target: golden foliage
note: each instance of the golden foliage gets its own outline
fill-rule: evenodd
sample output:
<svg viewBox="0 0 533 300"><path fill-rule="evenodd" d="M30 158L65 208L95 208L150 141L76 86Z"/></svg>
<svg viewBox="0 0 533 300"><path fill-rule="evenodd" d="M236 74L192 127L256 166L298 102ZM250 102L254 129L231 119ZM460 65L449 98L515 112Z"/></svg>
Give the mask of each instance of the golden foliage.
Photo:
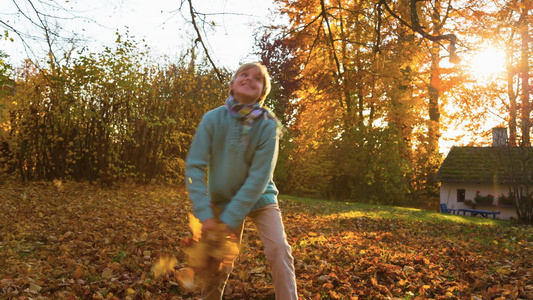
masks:
<svg viewBox="0 0 533 300"><path fill-rule="evenodd" d="M0 98L0 171L7 171L10 176L18 176L25 180L48 180L55 178L93 181L98 179L107 185L125 177L146 182L155 180L173 183L183 181L184 159L201 116L207 111L218 106L220 101L226 97L227 90L206 67L199 66L192 70L188 63L180 63L161 67L148 64L146 54L127 36L123 43L118 43L115 51L109 48L102 53L91 53L67 60L61 68L47 67L36 69L29 63L20 72L25 75L15 81L16 88L12 96Z"/></svg>

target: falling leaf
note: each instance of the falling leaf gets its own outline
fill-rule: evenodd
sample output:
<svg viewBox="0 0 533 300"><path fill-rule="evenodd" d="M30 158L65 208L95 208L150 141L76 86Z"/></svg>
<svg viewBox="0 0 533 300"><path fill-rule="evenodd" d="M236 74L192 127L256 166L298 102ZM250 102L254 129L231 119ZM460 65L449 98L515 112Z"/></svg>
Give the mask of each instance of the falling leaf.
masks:
<svg viewBox="0 0 533 300"><path fill-rule="evenodd" d="M155 264L153 267L152 271L154 275L155 279L161 276L171 272L173 270L177 263L177 259L173 256L169 255L164 255L160 257L160 258Z"/></svg>
<svg viewBox="0 0 533 300"><path fill-rule="evenodd" d="M197 241L201 238L202 232L202 226L201 222L192 214L190 213L188 214L189 220L189 227L193 235L193 239Z"/></svg>
<svg viewBox="0 0 533 300"><path fill-rule="evenodd" d="M196 285L194 277L194 270L191 268L181 268L183 269L179 269L176 273L176 277L182 286L188 290L194 290L196 287Z"/></svg>
<svg viewBox="0 0 533 300"><path fill-rule="evenodd" d="M63 192L63 185L61 180L55 179L54 178L53 183L57 190L61 192L62 190Z"/></svg>
<svg viewBox="0 0 533 300"><path fill-rule="evenodd" d="M186 242L186 248L183 250L187 256L187 263L193 272L183 270L178 275L178 280L185 288L190 290L194 286L201 286L208 278L221 271L224 267L228 267L232 265L233 261L237 256L239 252L239 248L236 239L232 239L225 230L226 225L218 220L215 230L209 231L202 235L201 224L198 219L189 213L189 225L190 229L193 234L193 241Z"/></svg>

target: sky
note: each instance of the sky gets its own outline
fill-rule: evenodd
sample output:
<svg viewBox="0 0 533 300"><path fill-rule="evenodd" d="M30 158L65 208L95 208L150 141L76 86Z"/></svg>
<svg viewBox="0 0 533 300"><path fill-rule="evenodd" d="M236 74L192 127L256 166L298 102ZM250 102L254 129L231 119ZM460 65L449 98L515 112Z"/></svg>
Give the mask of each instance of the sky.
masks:
<svg viewBox="0 0 533 300"><path fill-rule="evenodd" d="M91 1L73 0L57 0L71 10L76 20L61 20L59 24L64 31L63 35L79 34L92 42L86 43L91 52L96 52L104 46L112 46L116 38L115 33L118 29L122 35L128 30L130 35L140 42L144 39L154 55L165 55L170 58L178 56L190 46L195 37L192 26L184 21L190 19L188 1L184 1L181 12L179 9L181 0L95 0ZM193 0L193 5L198 12L208 14L205 19L216 26L207 28L207 40L210 54L218 65L234 70L242 62L254 59L248 55L254 45L253 31L261 25L273 22L270 17L274 7L273 0L255 0L251 1L229 0ZM16 13L16 2L23 11L27 9L27 0L5 0L7 6L0 14L1 20L40 37L42 33ZM21 41L13 33L14 42L1 40L0 48L11 57L11 63L15 65L27 56ZM32 43L32 49L41 54L46 47Z"/></svg>

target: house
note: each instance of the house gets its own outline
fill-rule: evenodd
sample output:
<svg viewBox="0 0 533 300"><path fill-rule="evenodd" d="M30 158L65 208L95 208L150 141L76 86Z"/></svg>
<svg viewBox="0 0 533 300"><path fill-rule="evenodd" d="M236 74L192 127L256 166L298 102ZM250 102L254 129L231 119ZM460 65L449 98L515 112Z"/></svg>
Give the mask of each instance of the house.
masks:
<svg viewBox="0 0 533 300"><path fill-rule="evenodd" d="M438 171L436 179L441 183L440 190L440 203L445 203L449 209L476 209L494 211L501 211L497 218L508 220L517 216L515 207L509 203L504 203L503 196L509 196L515 185L533 185L533 147L507 147L506 128L494 128L493 133L493 147L452 147ZM485 198L490 203L481 203L481 200L475 202L476 194L480 197ZM490 194L495 199L490 201ZM501 134L503 129L505 134Z"/></svg>

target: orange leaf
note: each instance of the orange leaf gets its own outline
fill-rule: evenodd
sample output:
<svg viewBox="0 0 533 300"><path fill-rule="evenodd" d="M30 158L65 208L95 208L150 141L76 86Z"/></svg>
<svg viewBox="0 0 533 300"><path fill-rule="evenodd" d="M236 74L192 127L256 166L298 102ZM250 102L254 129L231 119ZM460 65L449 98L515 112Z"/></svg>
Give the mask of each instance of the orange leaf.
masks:
<svg viewBox="0 0 533 300"><path fill-rule="evenodd" d="M378 286L378 283L376 278L374 277L371 278L371 282L374 286Z"/></svg>
<svg viewBox="0 0 533 300"><path fill-rule="evenodd" d="M329 293L331 297L331 298L336 299L341 299L341 296L339 295L334 291L330 290Z"/></svg>

